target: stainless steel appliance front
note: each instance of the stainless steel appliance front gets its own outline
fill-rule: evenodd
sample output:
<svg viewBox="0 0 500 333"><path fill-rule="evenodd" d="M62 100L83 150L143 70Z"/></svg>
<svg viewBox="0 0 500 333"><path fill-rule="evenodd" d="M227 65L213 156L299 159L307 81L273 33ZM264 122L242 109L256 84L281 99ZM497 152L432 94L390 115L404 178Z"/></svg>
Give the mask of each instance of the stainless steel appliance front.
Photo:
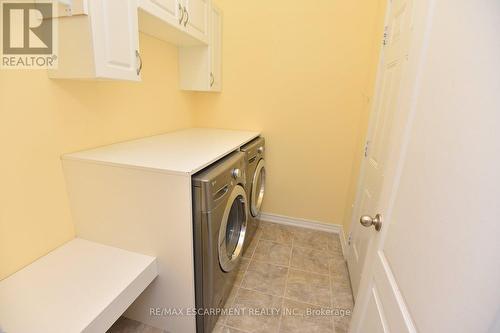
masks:
<svg viewBox="0 0 500 333"><path fill-rule="evenodd" d="M255 234L259 224L259 217L265 193L266 172L265 163L265 140L262 136L241 147L241 151L245 153L247 165L246 174L247 181L246 186L247 195L249 199L249 218L247 231L247 235L244 247L246 249L252 240Z"/></svg>
<svg viewBox="0 0 500 333"><path fill-rule="evenodd" d="M207 333L212 331L218 317L218 309L222 309L234 282L246 235L248 216L248 202L245 187L246 180L245 169L246 165L245 154L236 152L193 176L193 217L195 264L196 298L196 305L199 312L197 316L197 333Z"/></svg>

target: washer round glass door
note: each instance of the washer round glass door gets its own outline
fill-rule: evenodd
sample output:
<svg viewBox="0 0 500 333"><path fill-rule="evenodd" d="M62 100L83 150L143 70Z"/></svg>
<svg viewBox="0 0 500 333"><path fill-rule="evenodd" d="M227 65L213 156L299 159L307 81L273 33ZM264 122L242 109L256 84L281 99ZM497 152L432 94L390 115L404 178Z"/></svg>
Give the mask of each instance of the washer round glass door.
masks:
<svg viewBox="0 0 500 333"><path fill-rule="evenodd" d="M243 187L239 185L235 186L228 199L227 205L225 209L222 221L219 231L219 237L218 241L219 245L219 250L218 248L220 266L224 271L229 272L235 268L241 256L246 233L247 221L247 199L245 191Z"/></svg>
<svg viewBox="0 0 500 333"><path fill-rule="evenodd" d="M261 159L258 164L255 171L252 181L251 198L251 214L255 217L259 215L261 208L265 192L265 183L266 175L265 164L264 159Z"/></svg>

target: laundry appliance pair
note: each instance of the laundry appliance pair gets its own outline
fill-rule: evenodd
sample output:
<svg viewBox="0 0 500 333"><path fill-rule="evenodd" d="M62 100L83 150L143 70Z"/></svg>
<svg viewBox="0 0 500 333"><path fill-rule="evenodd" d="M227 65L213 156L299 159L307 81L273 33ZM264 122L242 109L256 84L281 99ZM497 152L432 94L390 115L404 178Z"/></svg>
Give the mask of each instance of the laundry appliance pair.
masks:
<svg viewBox="0 0 500 333"><path fill-rule="evenodd" d="M213 328L232 288L243 252L255 235L259 222L259 215L265 192L265 138L259 137L236 151L193 176L192 180L193 192L193 222L197 319L197 333L210 333Z"/></svg>

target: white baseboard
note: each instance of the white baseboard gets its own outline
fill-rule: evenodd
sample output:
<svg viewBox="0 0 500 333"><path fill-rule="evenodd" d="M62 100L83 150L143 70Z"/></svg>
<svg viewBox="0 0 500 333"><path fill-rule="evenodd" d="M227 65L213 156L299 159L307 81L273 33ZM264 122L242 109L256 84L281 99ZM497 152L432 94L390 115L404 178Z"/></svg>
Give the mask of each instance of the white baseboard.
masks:
<svg viewBox="0 0 500 333"><path fill-rule="evenodd" d="M322 231L338 234L340 239L341 244L343 253L345 254L346 246L345 237L342 225L336 224L331 224L323 222L305 219L299 218L290 217L281 215L262 212L260 216L260 220L273 223L305 228Z"/></svg>

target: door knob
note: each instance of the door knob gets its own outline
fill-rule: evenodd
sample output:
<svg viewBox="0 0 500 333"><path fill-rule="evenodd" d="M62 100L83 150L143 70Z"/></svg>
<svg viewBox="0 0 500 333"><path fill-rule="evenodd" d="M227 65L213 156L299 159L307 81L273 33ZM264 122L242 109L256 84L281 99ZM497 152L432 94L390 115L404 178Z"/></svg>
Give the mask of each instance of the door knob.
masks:
<svg viewBox="0 0 500 333"><path fill-rule="evenodd" d="M369 227L374 226L376 230L376 231L380 231L382 227L382 217L380 214L376 214L375 219L368 215L365 215L360 218L360 223L365 227Z"/></svg>

